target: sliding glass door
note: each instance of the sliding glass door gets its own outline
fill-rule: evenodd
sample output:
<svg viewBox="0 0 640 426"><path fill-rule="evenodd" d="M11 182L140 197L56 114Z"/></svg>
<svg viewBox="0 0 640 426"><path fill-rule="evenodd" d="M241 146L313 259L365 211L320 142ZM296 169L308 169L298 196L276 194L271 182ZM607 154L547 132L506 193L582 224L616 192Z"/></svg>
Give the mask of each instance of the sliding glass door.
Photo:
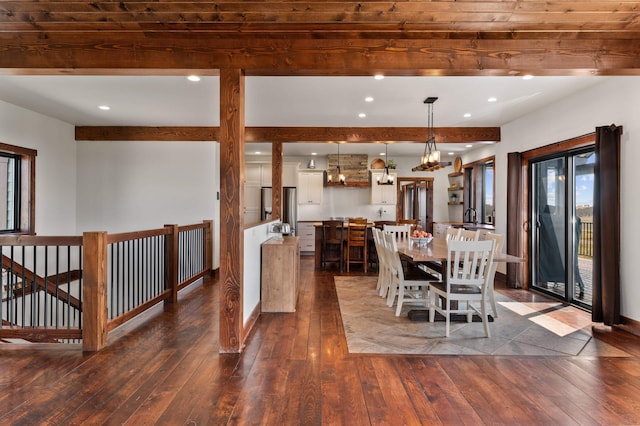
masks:
<svg viewBox="0 0 640 426"><path fill-rule="evenodd" d="M531 283L534 288L569 302L587 307L591 305L592 234L594 155L593 148L584 150L554 154L554 156L530 161L531 231L530 251L532 255L531 270Z"/></svg>

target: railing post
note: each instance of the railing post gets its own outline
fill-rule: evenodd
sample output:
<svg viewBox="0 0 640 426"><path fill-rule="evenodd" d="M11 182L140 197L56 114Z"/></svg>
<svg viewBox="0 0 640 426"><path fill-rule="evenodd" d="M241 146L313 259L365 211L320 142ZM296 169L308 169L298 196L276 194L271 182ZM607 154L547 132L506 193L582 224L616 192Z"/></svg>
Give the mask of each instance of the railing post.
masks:
<svg viewBox="0 0 640 426"><path fill-rule="evenodd" d="M206 225L204 232L204 248L205 266L205 270L209 275L213 275L213 220L205 220L202 222Z"/></svg>
<svg viewBox="0 0 640 426"><path fill-rule="evenodd" d="M107 296L107 232L84 232L83 237L83 300L82 325L83 351L97 351L106 346L108 317Z"/></svg>
<svg viewBox="0 0 640 426"><path fill-rule="evenodd" d="M166 276L165 289L171 290L171 293L168 299L165 299L165 304L170 303L177 303L178 299L178 279L179 245L179 225L165 225L165 228L169 228L170 232L165 239L165 257Z"/></svg>

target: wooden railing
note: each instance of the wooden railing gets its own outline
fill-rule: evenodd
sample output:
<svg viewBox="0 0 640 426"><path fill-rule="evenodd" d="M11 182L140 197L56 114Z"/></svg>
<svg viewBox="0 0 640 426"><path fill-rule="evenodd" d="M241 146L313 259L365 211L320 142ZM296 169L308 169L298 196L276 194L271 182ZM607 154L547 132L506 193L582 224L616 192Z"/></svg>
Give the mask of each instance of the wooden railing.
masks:
<svg viewBox="0 0 640 426"><path fill-rule="evenodd" d="M593 257L593 222L581 222L580 227L581 227L580 240L578 244L578 255L586 257Z"/></svg>
<svg viewBox="0 0 640 426"><path fill-rule="evenodd" d="M110 234L103 232L88 232L79 237L0 236L0 245L2 250L3 290L0 312L3 321L0 330L0 338L20 338L37 342L75 341L82 338L83 350L96 351L105 346L108 332L160 302L177 303L178 291L209 273L212 267L212 221L205 222L186 226L170 225L157 229L130 233Z"/></svg>

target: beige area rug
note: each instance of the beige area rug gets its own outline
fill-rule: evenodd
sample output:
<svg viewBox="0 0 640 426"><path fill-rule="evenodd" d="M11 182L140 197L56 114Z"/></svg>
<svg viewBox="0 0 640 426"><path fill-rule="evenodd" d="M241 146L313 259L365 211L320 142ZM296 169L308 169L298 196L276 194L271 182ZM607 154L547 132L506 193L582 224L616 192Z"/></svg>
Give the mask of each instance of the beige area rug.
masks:
<svg viewBox="0 0 640 426"><path fill-rule="evenodd" d="M631 355L592 338L590 315L571 307L564 307L559 303L524 303L516 302L498 293L496 297L498 304L498 318L490 323L491 337L486 339L481 322L451 322L450 338L444 337L445 322L415 322L408 319L407 312L412 309L426 309L419 305L405 305L400 317L395 317L395 307L388 307L385 300L377 294L376 285L377 277L347 276L335 276L334 280L338 296L343 325L350 353L401 354L511 355L566 356L610 356L625 357Z"/></svg>

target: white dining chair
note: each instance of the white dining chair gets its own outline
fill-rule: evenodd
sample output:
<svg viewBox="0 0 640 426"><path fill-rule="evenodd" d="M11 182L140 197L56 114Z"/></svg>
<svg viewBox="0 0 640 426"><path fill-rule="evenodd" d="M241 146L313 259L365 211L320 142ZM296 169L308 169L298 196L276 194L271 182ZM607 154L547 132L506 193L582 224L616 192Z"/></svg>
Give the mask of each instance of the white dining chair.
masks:
<svg viewBox="0 0 640 426"><path fill-rule="evenodd" d="M474 230L460 229L459 231L459 235L457 239L457 240L466 241L477 241L479 240L480 232L479 230Z"/></svg>
<svg viewBox="0 0 640 426"><path fill-rule="evenodd" d="M492 309L493 317L496 318L498 317L498 313L496 307L494 286L495 282L495 276L498 264L499 263L494 261L492 267L489 272L488 281L488 285L487 290L489 293L489 298ZM504 246L504 241L505 237L504 234L490 233L485 233L485 240L491 240L495 242L494 249L494 255L501 254Z"/></svg>
<svg viewBox="0 0 640 426"><path fill-rule="evenodd" d="M431 276L416 268L417 273L423 274L423 279L411 279L407 277L406 272L397 249L396 239L393 234L385 233L383 237L386 243L389 262L389 266L391 273L391 282L388 290L387 299L388 306L392 306L397 296L395 316L400 316L402 309L404 303L421 303L424 307L428 307L428 290Z"/></svg>
<svg viewBox="0 0 640 426"><path fill-rule="evenodd" d="M379 292L380 296L384 296L388 287L389 277L389 271L386 259L386 251L384 246L384 242L382 237L383 231L374 227L372 230L372 234L377 255L378 261L378 277L376 289Z"/></svg>
<svg viewBox="0 0 640 426"><path fill-rule="evenodd" d="M474 313L478 313L482 320L486 336L490 338L490 333L487 314L488 294L487 290L489 273L493 265L494 247L495 243L492 239L485 241L448 241L447 246L447 263L446 274L443 281L431 282L429 286L429 321L433 323L436 311L445 317L445 336L448 337L450 333L451 314L466 314L467 322L471 322ZM471 302L480 302L480 308L475 307ZM453 302L457 302L454 306Z"/></svg>
<svg viewBox="0 0 640 426"><path fill-rule="evenodd" d="M459 238L461 228L448 227L446 231L446 239L447 241L452 240L458 240Z"/></svg>
<svg viewBox="0 0 640 426"><path fill-rule="evenodd" d="M411 225L406 224L404 225L384 225L384 232L393 234L396 239L408 239L410 235L411 229Z"/></svg>

